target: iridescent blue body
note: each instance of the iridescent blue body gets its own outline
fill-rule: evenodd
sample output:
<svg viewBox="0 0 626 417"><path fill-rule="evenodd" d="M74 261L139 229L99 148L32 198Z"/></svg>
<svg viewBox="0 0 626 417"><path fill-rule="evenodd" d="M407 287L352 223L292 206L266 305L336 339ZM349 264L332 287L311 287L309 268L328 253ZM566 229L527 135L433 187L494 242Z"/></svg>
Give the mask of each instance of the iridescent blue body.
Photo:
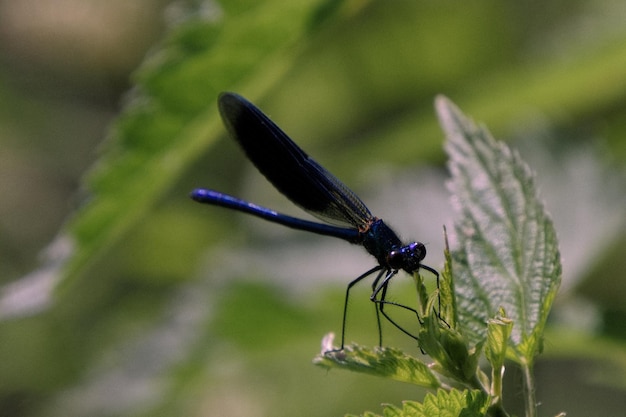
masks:
<svg viewBox="0 0 626 417"><path fill-rule="evenodd" d="M243 212L292 228L342 239L351 243L361 245L376 258L378 265L351 281L346 291L342 329L341 350L344 346L347 306L351 287L368 276L377 273L372 285L371 300L376 303L377 311L403 332L417 340L416 336L399 325L384 310L384 305L394 305L413 312L421 322L417 310L385 299L390 279L401 269L412 275L422 267L438 277L436 270L421 264L427 251L421 242L403 244L395 232L380 219L374 217L356 194L302 150L276 125L255 106L239 95L232 93L222 93L218 100L221 117L232 138L236 140L252 163L279 191L294 203L327 223L313 222L286 215L213 190L199 189L192 191L191 197L198 202L225 207ZM379 343L383 344L379 318Z"/></svg>

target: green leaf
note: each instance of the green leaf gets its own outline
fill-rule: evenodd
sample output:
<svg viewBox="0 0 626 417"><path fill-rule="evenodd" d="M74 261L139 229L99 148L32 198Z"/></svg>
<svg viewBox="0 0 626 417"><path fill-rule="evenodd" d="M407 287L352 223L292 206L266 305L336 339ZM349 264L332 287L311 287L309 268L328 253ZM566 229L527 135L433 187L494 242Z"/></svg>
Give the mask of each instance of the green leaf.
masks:
<svg viewBox="0 0 626 417"><path fill-rule="evenodd" d="M504 375L504 364L508 346L507 342L510 336L513 326L513 322L505 316L504 310L500 309L498 316L489 320L488 325L487 341L485 347L485 356L490 363L492 368L491 389L490 391L491 395L500 399L502 398L502 379Z"/></svg>
<svg viewBox="0 0 626 417"><path fill-rule="evenodd" d="M490 319L487 324L488 329L487 338L487 342L485 346L485 356L493 368L497 370L503 367L506 356L507 346L507 342L510 336L513 326L513 321L506 317L504 312L501 308L497 317Z"/></svg>
<svg viewBox="0 0 626 417"><path fill-rule="evenodd" d="M480 388L480 384L476 377L476 373L482 346L481 342L476 347L470 348L466 339L456 330L441 323L440 319L435 315L428 315L423 318L424 323L419 333L420 344L420 348L434 360L435 364L430 367L434 371L474 388Z"/></svg>
<svg viewBox="0 0 626 417"><path fill-rule="evenodd" d="M450 417L454 416L463 417L482 417L486 415L486 411L488 404L488 396L480 391L461 391L453 389L449 391L440 389L434 394L428 393L425 397L422 403L411 401L404 401L402 408L392 405L386 405L383 411L383 417ZM370 412L362 416L374 416Z"/></svg>
<svg viewBox="0 0 626 417"><path fill-rule="evenodd" d="M136 86L128 98L122 113L112 126L102 156L86 177L84 184L91 196L68 222L52 245L60 254L51 261L47 272L55 275L57 283L64 284L82 274L102 255L117 243L144 218L160 197L179 179L186 169L208 149L223 132L216 107L218 93L225 90L244 91L252 101L269 91L291 66L297 57L294 47L311 35L313 29L322 27L320 19L331 17L317 13L324 0L302 0L286 2L272 0L263 2L249 1L223 1L208 12L199 5L197 11L189 11L184 21L177 23L135 73ZM180 190L180 198L185 199L188 190ZM337 7L337 11L347 12L343 8Z"/></svg>
<svg viewBox="0 0 626 417"><path fill-rule="evenodd" d="M445 260L444 269L441 274L439 285L440 307L440 315L450 327L450 328L455 329L458 321L453 274L452 258L450 252L447 231L444 227L444 235L445 243L444 256Z"/></svg>
<svg viewBox="0 0 626 417"><path fill-rule="evenodd" d="M394 348L381 348L371 349L353 344L340 351L325 350L312 361L317 365L327 369L338 368L388 378L429 388L439 388L441 384L436 376L425 363Z"/></svg>
<svg viewBox="0 0 626 417"><path fill-rule="evenodd" d="M495 141L485 128L477 126L467 118L447 99L440 97L435 101L440 121L447 137L446 150L450 158L449 166L452 176L449 186L453 194L455 208L459 216L455 226L457 243L452 253L459 320L463 333L476 343L487 338L487 321L503 308L514 324L509 342L514 349L516 361L531 361L540 349L542 332L561 279L561 265L555 230L551 221L538 197L532 173L516 152L511 151L504 143Z"/></svg>

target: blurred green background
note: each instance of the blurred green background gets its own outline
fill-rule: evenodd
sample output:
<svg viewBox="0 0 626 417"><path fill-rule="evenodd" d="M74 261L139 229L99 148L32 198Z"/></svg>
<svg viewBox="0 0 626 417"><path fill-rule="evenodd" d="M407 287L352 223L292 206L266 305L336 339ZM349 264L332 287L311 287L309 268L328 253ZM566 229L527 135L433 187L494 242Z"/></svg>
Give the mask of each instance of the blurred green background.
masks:
<svg viewBox="0 0 626 417"><path fill-rule="evenodd" d="M427 264L439 269L442 264L443 224L453 229L441 135L431 103L438 93L448 96L496 136L512 143L532 166L559 234L564 262L564 280L537 368L540 415L621 416L626 405L626 261L624 257L626 190L626 3L617 0L532 2L375 1L223 2L25 0L0 2L0 376L0 416L142 416L146 415L324 416L380 410L380 403L422 398L423 393L401 383L319 369L310 364L325 333L339 332L344 290L348 281L374 265L362 248L289 230L217 208L199 206L186 197L193 187L214 188L301 217L301 213L268 185L225 135L215 109L216 91L234 90L250 98L311 155L355 190L378 216L386 218L402 235L428 244ZM352 295L347 339L371 346L377 342L373 310L365 284ZM52 300L46 297L52 284L45 270L68 253L83 258L64 277ZM520 413L519 378L513 368L507 369L509 406ZM419 348L388 327L384 343L420 356ZM410 293L410 280L398 277L391 298ZM77 237L77 248L67 248L67 236Z"/></svg>

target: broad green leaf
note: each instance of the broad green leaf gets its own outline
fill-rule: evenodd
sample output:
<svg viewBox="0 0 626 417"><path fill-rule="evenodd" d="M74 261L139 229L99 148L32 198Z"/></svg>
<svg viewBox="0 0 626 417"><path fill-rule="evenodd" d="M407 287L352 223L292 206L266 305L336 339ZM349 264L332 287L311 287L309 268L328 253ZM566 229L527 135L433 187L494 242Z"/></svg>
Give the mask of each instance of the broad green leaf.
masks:
<svg viewBox="0 0 626 417"><path fill-rule="evenodd" d="M197 10L188 10L185 18L174 25L159 46L155 48L134 75L136 86L127 99L122 113L112 126L100 159L83 181L90 198L67 223L51 247L56 249L45 276L54 276L54 282L63 284L85 272L90 265L125 236L146 214L153 205L197 158L223 133L216 106L217 93L226 90L244 91L252 101L268 91L290 67L298 56L296 46L311 36L311 32L324 26L321 21L331 18L330 12L350 12L338 2L336 7L322 12L321 5L328 6L324 0L301 0L286 2L273 0L261 2L251 1L223 1L209 9L199 4ZM184 190L180 198L187 198Z"/></svg>
<svg viewBox="0 0 626 417"><path fill-rule="evenodd" d="M383 417L450 417L454 416L463 417L481 417L486 415L488 403L488 399L487 395L480 391L460 391L453 389L449 391L440 389L434 394L428 393L425 397L422 403L411 401L404 401L402 408L392 405L386 405L383 411ZM367 413L362 416L376 416L371 413Z"/></svg>
<svg viewBox="0 0 626 417"><path fill-rule="evenodd" d="M425 363L394 348L380 348L372 349L351 344L340 351L324 351L314 359L314 364L328 369L335 368L344 369L379 376L430 388L437 388L441 385L438 379Z"/></svg>
<svg viewBox="0 0 626 417"><path fill-rule="evenodd" d="M254 91L251 98L269 89L278 77L289 67L290 60L284 49L291 47L307 33L311 16L320 2L315 0L301 0L294 2L221 2L221 10L206 18L199 11L170 32L162 44L143 64L136 74L137 86L123 112L111 130L105 154L87 178L87 186L94 198L69 222L66 232L75 243L76 249L65 265L66 278L79 273L87 261L122 237L156 200L207 147L211 145L222 130L215 104L220 91L230 89Z"/></svg>
<svg viewBox="0 0 626 417"><path fill-rule="evenodd" d="M446 150L450 158L449 165L452 176L450 187L458 217L455 227L457 243L452 253L459 323L464 329L464 333L475 342L485 340L487 333L487 321L503 308L514 323L510 340L518 361L531 361L540 349L542 333L561 278L560 256L553 224L538 197L532 172L515 151L511 151L503 142L496 142L485 128L477 126L444 97L438 97L436 106L441 124L447 136Z"/></svg>

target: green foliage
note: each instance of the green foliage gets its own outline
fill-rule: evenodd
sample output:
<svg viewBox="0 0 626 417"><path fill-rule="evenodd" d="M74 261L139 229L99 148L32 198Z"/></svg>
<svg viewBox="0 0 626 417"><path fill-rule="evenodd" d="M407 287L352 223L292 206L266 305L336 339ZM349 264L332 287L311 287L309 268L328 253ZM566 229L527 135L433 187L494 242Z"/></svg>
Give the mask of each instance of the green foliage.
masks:
<svg viewBox="0 0 626 417"><path fill-rule="evenodd" d="M554 227L538 197L532 173L516 152L511 151L505 144L495 142L486 129L477 127L444 99L439 98L437 105L441 121L448 139L446 146L450 159L449 165L452 175L450 186L460 219L456 226L459 250L453 253L455 282L458 297L460 322L473 342L483 339L488 331L484 324L502 308L515 324L511 334L513 359L519 362L532 363L534 356L540 351L542 333L561 278L561 263Z"/></svg>
<svg viewBox="0 0 626 417"><path fill-rule="evenodd" d="M446 417L450 416L467 417L481 417L485 415L487 395L479 391L456 391L458 390L447 391L440 389L434 394L428 393L425 397L422 403L411 401L407 401L403 402L402 408L391 405L384 406L383 417ZM378 415L371 413L365 413L362 417L378 417Z"/></svg>
<svg viewBox="0 0 626 417"><path fill-rule="evenodd" d="M387 378L428 388L437 388L442 385L426 364L396 349L380 347L374 350L356 345L348 345L343 350L329 353L325 351L313 360L316 365L329 369L338 364L344 369Z"/></svg>
<svg viewBox="0 0 626 417"><path fill-rule="evenodd" d="M450 184L459 216L455 223L457 247L450 251L446 250L446 264L441 280L442 309L437 313L439 290L429 297L423 294L423 286L418 275L418 297L422 303L423 324L419 336L419 347L434 361L428 366L400 352L388 349L372 352L355 346L339 351L329 348L316 359L316 364L384 376L427 387L448 387L448 392L439 391L437 397L427 396L421 404L405 403L403 408L387 407L384 415L403 416L442 415L503 416L507 414L502 403L504 364L507 357L522 365L526 386L526 416L535 416L533 362L540 349L545 324L560 282L561 267L557 241L553 226L538 197L529 167L503 143L495 141L486 129L477 127L446 99L439 97L436 106L447 140L446 146L452 178ZM460 393L453 385L472 390L478 401L469 401L461 406L460 398L467 398L468 392ZM482 353L492 369L489 378L478 366ZM447 408L452 402L450 398L456 399L454 411ZM398 374L415 376L419 378L399 378Z"/></svg>
<svg viewBox="0 0 626 417"><path fill-rule="evenodd" d="M457 198L462 211L439 283L440 317L428 313L439 307L436 295L416 276L422 316L422 348L431 356L426 366L418 347L373 349L351 346L345 353L319 357L320 364L407 382L403 384L347 373L330 375L306 364L320 335L337 328L337 308L343 301L342 289L279 292L275 283L276 264L292 262L276 249L269 272L246 269L257 257L249 249L260 241L291 247L292 241L258 236L252 227L237 227L227 214L195 208L186 195L193 186L245 187L240 165L217 140L224 134L214 102L219 91L237 91L267 110L296 140L350 184L377 176L382 164L396 170L442 161L441 134L431 110L432 96L445 91L467 110L487 121L498 137L531 139L550 131L556 155L574 146L575 137L601 137L619 162L626 154L624 115L626 50L620 2L563 2L526 5L489 0L450 2L345 0L177 2L191 8L165 34L131 78L133 85L93 167L82 181L87 196L60 231L41 270L0 290L0 403L6 414L25 416L156 415L297 415L326 416L421 396L415 388L439 389L405 411L426 406L433 416L451 403L471 402L479 412L500 413L503 391L514 397L522 390L502 385L505 359L518 363L531 377L559 274L550 222L536 202L534 180L512 155L443 100L448 132L464 133L474 157L454 146L456 166L461 172L452 185L455 194L482 198ZM66 196L87 162L76 152L94 132L92 111L102 112L101 103L91 97L71 103L83 85L53 100L45 86L32 97L10 87L3 67L0 90L3 190L0 267L4 283L32 267L32 259L71 208ZM602 387L626 387L623 331L623 240L609 256L603 252L612 242L601 235L602 248L585 233L570 227L576 238L561 242L582 248L585 268L600 264L611 273L593 273L586 292L599 293L608 326L614 329L611 340L549 329L546 345L552 357L585 358L581 392L567 385L567 394L540 398L544 405L574 396L604 406L604 397L593 395L594 375L602 375ZM607 201L583 196L626 195L622 189L597 180L576 185L598 192L577 194L576 209L591 219L604 217L604 209L621 210L624 198ZM350 337L369 342L371 310L352 303ZM419 201L405 209L425 224L431 221L419 211L432 198L421 178L412 177L411 190L419 190ZM483 199L471 182L483 168L495 169L487 189L497 196ZM298 266L299 279L316 282L319 272ZM559 373L540 387L559 388L564 376ZM34 240L29 235L46 221L47 233ZM35 88L57 77L46 72ZM434 244L436 233L415 236ZM309 247L293 245L294 251L308 255ZM71 63L53 46L51 55ZM21 213L15 223L8 207ZM495 209L497 222L485 221ZM617 392L619 414L624 392ZM384 413L405 412L389 406ZM570 278L583 273L567 269ZM612 169L605 177L620 178ZM611 262L597 262L601 253Z"/></svg>
<svg viewBox="0 0 626 417"><path fill-rule="evenodd" d="M269 89L293 63L285 53L306 35L310 36L310 20L321 2L314 0L301 0L292 2L224 2L220 19L207 19L200 13L191 15L190 20L175 28L135 74L136 87L129 96L123 113L112 128L102 157L86 178L86 185L93 196L69 222L58 240L69 242L72 249L59 265L62 269L62 283L80 275L108 248L116 244L142 217L182 174L222 132L216 109L216 96L226 88L249 91L248 98L253 99Z"/></svg>

